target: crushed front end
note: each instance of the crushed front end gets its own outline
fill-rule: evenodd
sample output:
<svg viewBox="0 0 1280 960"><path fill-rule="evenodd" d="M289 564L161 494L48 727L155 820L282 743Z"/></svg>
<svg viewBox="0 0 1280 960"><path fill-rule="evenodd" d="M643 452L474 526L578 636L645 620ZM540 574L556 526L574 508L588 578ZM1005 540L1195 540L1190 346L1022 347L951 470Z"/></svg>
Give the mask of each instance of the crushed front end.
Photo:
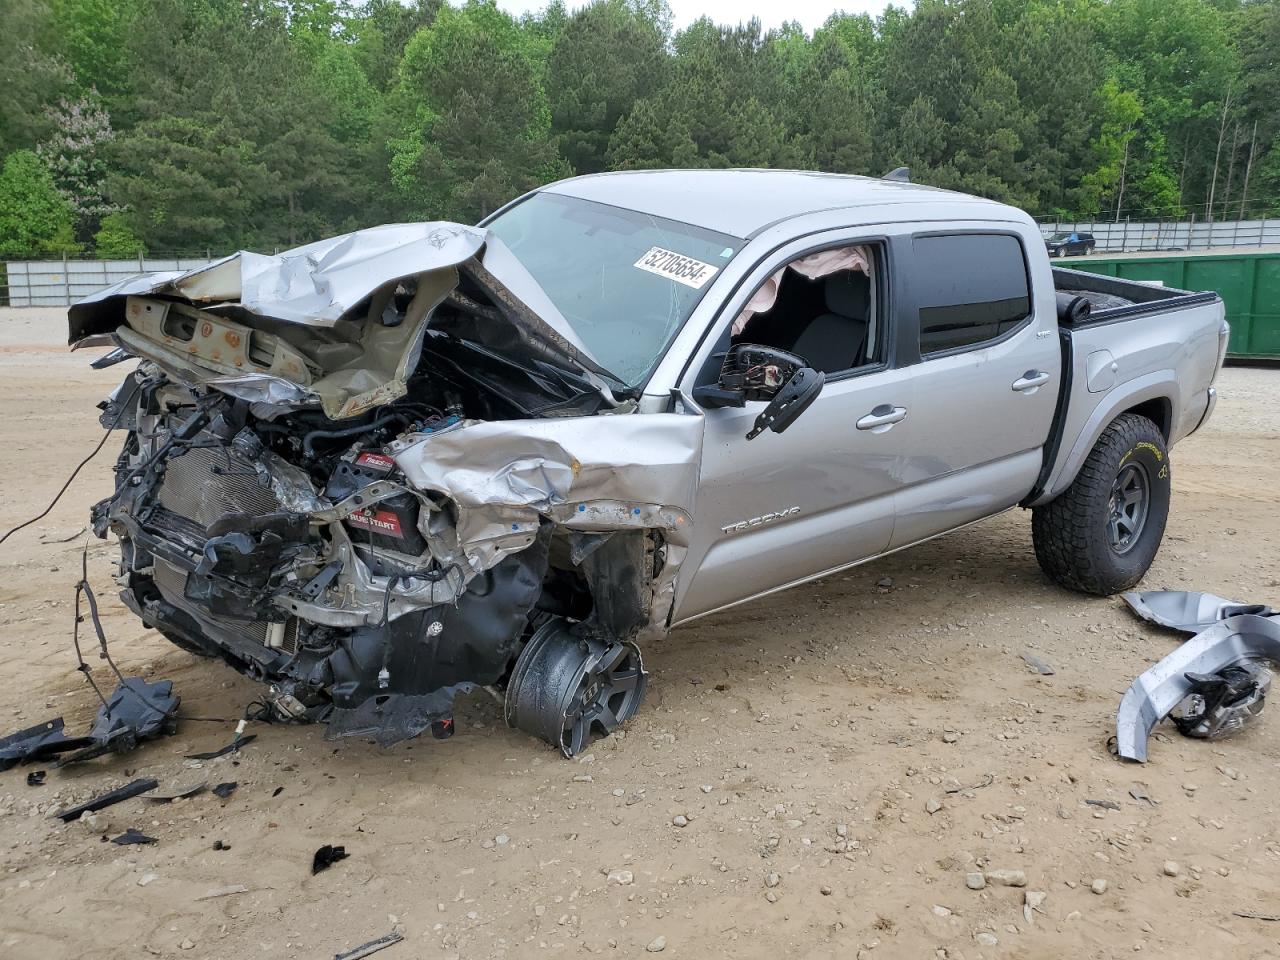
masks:
<svg viewBox="0 0 1280 960"><path fill-rule="evenodd" d="M456 264L388 278L349 305L330 328L290 327L277 316L259 323L242 290L215 290L205 303L171 279L146 291L121 291L114 315L98 297L86 334L103 331L141 362L103 406L103 426L127 432L116 466L116 491L93 509L93 531L119 539L121 598L142 620L191 653L216 656L269 686L264 700L280 719L327 721L330 737L361 736L387 745L431 729L441 737L451 731L454 696L483 685L506 692L508 722L573 754L595 734L608 733L635 711L645 688L636 637L665 625L688 532L701 425L691 416L635 413L584 370L563 362L573 349L522 316L472 252ZM229 356L255 369L246 377L219 368ZM431 289L431 307L413 317L422 290ZM352 360L360 346L382 358Z"/></svg>

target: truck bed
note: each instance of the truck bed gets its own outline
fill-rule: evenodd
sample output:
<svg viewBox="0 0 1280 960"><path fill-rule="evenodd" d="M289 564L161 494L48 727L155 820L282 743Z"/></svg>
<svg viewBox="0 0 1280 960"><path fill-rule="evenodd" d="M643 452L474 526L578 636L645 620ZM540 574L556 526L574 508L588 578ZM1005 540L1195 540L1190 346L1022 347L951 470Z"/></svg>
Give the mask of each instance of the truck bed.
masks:
<svg viewBox="0 0 1280 960"><path fill-rule="evenodd" d="M1155 284L1119 279L1082 271L1058 267L1052 269L1055 291L1082 296L1089 300L1092 308L1089 319L1083 323L1068 324L1073 327L1120 321L1146 315L1205 304L1212 304L1220 298L1216 292L1192 292Z"/></svg>
<svg viewBox="0 0 1280 960"><path fill-rule="evenodd" d="M1195 430L1206 417L1212 400L1210 388L1225 341L1222 300L1215 292L1192 292L1061 268L1052 268L1055 291L1083 296L1094 306L1087 320L1074 323L1058 322L1063 358L1063 377L1057 411L1037 486L1023 504L1028 506L1045 502L1061 493L1072 480L1104 426L1126 409L1141 413L1156 422L1169 446Z"/></svg>

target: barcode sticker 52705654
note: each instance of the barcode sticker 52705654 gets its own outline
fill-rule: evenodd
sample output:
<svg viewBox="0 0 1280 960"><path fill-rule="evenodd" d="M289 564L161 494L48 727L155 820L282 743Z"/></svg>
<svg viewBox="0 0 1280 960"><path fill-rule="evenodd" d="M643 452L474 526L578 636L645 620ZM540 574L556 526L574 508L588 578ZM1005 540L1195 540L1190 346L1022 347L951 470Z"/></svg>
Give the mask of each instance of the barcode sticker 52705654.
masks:
<svg viewBox="0 0 1280 960"><path fill-rule="evenodd" d="M667 278L696 289L701 288L719 269L715 266L656 246L651 248L633 265L638 268Z"/></svg>

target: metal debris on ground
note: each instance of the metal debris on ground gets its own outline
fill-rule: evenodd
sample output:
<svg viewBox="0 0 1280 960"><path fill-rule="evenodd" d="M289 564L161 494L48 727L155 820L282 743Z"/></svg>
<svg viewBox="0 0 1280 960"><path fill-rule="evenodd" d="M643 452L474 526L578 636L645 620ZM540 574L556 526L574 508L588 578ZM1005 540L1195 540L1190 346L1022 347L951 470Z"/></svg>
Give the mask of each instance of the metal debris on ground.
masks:
<svg viewBox="0 0 1280 960"><path fill-rule="evenodd" d="M1021 654L1022 658L1031 670L1041 675L1050 676L1055 674L1055 670L1048 662L1035 654L1028 651Z"/></svg>
<svg viewBox="0 0 1280 960"><path fill-rule="evenodd" d="M1144 763L1147 759L1147 742L1157 724L1174 713L1179 732L1196 737L1216 738L1236 732L1259 717L1271 679L1263 661L1280 664L1280 618L1252 614L1236 614L1201 631L1137 678L1124 695L1117 713L1115 747L1118 756Z"/></svg>
<svg viewBox="0 0 1280 960"><path fill-rule="evenodd" d="M229 798L238 786L238 782L233 781L221 783L212 788L212 792L220 798L225 799Z"/></svg>
<svg viewBox="0 0 1280 960"><path fill-rule="evenodd" d="M256 740L256 734L239 736L229 744L215 751L190 755L186 755L184 759L195 760L212 760L237 751L242 747Z"/></svg>
<svg viewBox="0 0 1280 960"><path fill-rule="evenodd" d="M174 800L188 798L204 791L209 786L205 779L187 786L171 788L168 792L152 794L146 798L156 802L170 802Z"/></svg>
<svg viewBox="0 0 1280 960"><path fill-rule="evenodd" d="M158 780L147 778L139 778L124 786L108 792L70 809L54 814L65 823L77 819L83 812L94 812L123 801L140 795L158 787Z"/></svg>
<svg viewBox="0 0 1280 960"><path fill-rule="evenodd" d="M313 856L312 873L314 875L330 867L335 863L345 859L349 856L345 850L344 846L336 846L326 844L318 849Z"/></svg>
<svg viewBox="0 0 1280 960"><path fill-rule="evenodd" d="M118 845L153 844L157 842L156 838L144 834L134 828L127 828L125 833L111 839L111 842Z"/></svg>
<svg viewBox="0 0 1280 960"><path fill-rule="evenodd" d="M211 889L202 896L196 898L197 902L215 899L233 895L243 894L248 892L247 886L240 884L233 884Z"/></svg>
<svg viewBox="0 0 1280 960"><path fill-rule="evenodd" d="M1243 614L1272 617L1277 613L1265 604L1249 604L1231 600L1210 593L1175 591L1125 592L1122 597L1136 615L1143 619L1174 630L1196 634L1228 617Z"/></svg>
<svg viewBox="0 0 1280 960"><path fill-rule="evenodd" d="M994 781L994 776L989 773L984 775L982 780L976 784L968 785L959 785L945 789L945 794L953 794L971 790L981 789L991 785Z"/></svg>
<svg viewBox="0 0 1280 960"><path fill-rule="evenodd" d="M1158 801L1153 800L1147 791L1145 785L1137 784L1129 790L1129 794L1135 801L1144 802L1151 806L1157 805Z"/></svg>
<svg viewBox="0 0 1280 960"><path fill-rule="evenodd" d="M404 937L398 932L393 932L343 953L335 954L334 960L360 960L404 940Z"/></svg>
<svg viewBox="0 0 1280 960"><path fill-rule="evenodd" d="M1280 922L1280 914L1269 914L1250 911L1233 911L1233 916L1250 919L1254 919L1272 922Z"/></svg>
<svg viewBox="0 0 1280 960"><path fill-rule="evenodd" d="M26 784L31 787L36 787L44 785L46 778L46 771L42 770L29 772L26 777Z"/></svg>

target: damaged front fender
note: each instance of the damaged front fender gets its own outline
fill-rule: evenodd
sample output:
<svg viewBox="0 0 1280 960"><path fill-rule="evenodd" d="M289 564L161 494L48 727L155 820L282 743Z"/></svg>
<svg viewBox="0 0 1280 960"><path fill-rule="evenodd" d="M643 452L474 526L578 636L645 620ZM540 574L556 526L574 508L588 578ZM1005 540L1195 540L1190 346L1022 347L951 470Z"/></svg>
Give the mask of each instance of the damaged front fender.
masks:
<svg viewBox="0 0 1280 960"><path fill-rule="evenodd" d="M421 437L404 437L387 448L412 486L445 495L455 509L454 545L473 570L488 569L503 557L527 548L543 521L573 532L657 531L667 545L663 566L646 601L652 623L662 623L674 595L673 585L690 536L703 433L700 417L666 414L631 414L614 416L475 423Z"/></svg>
<svg viewBox="0 0 1280 960"><path fill-rule="evenodd" d="M1191 638L1136 679L1122 699L1116 719L1116 749L1120 757L1141 762L1148 760L1147 741L1154 727L1197 689L1196 677L1218 674L1233 667L1265 660L1280 664L1280 620L1251 614L1243 614L1229 617Z"/></svg>

